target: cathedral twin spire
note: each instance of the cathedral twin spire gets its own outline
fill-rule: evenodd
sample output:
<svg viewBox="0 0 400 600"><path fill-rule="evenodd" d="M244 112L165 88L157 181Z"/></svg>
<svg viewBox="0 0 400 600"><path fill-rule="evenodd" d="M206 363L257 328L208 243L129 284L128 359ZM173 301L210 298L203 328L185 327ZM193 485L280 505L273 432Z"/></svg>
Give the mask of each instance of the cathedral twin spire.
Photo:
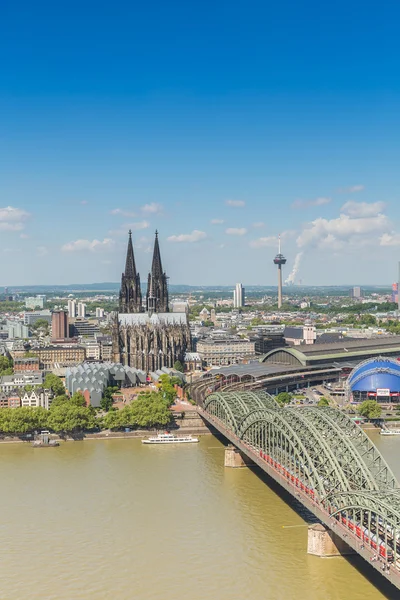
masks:
<svg viewBox="0 0 400 600"><path fill-rule="evenodd" d="M142 297L140 281L140 275L136 271L133 248L131 231L129 231L129 235L125 271L122 275L119 308L119 313L136 313L143 312ZM167 277L162 268L161 258L158 239L158 233L156 230L152 266L151 271L148 277L148 283L146 297L146 311L150 313L159 312L169 312L168 299L168 292Z"/></svg>

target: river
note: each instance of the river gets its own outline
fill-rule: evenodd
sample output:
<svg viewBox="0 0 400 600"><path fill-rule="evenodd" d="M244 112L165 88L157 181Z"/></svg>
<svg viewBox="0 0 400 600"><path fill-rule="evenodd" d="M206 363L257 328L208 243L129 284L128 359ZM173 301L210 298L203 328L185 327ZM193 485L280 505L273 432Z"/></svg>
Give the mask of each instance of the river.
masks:
<svg viewBox="0 0 400 600"><path fill-rule="evenodd" d="M306 555L307 529L289 497L284 499L251 469L223 469L223 445L212 436L204 436L198 444L170 447L145 446L135 439L123 440L68 442L55 449L35 449L23 444L0 444L1 519L0 532L0 600L107 600L206 600L376 600L396 597L386 585L372 573L372 581L367 578L368 568L358 557L323 559ZM400 476L399 454L400 438L381 438L373 435L394 470Z"/></svg>

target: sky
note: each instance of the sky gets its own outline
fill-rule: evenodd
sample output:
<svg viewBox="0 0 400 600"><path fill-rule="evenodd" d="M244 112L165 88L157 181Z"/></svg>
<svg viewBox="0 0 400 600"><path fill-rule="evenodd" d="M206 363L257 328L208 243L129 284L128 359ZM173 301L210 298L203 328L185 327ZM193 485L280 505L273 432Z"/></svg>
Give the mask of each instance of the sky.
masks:
<svg viewBox="0 0 400 600"><path fill-rule="evenodd" d="M163 264L172 284L209 285L274 285L278 276L272 261L278 249L278 234L287 260L283 278L305 285L389 285L396 279L400 257L400 93L398 28L400 5L394 1L308 2L235 1L105 2L3 1L0 11L0 286L118 281L124 266L128 229L132 229L137 267L144 281L150 267L154 231L158 228Z"/></svg>

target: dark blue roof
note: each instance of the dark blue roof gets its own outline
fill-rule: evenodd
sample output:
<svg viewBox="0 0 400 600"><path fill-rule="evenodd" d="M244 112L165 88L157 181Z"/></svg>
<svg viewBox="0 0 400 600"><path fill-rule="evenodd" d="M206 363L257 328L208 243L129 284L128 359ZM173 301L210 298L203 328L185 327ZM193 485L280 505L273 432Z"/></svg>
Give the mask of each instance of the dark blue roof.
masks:
<svg viewBox="0 0 400 600"><path fill-rule="evenodd" d="M372 359L361 364L353 370L349 378L348 382L352 391L374 391L380 388L389 389L393 392L400 392L400 362L381 357L383 358Z"/></svg>

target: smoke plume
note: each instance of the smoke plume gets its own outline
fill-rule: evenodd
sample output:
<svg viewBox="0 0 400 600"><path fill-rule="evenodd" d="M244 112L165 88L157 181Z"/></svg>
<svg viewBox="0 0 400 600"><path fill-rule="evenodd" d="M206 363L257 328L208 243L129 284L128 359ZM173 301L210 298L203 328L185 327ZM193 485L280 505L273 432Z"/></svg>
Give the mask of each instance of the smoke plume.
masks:
<svg viewBox="0 0 400 600"><path fill-rule="evenodd" d="M295 279L297 275L299 269L302 256L303 252L301 252L296 255L293 267L291 272L285 281L285 284L289 285L293 285L295 283Z"/></svg>

